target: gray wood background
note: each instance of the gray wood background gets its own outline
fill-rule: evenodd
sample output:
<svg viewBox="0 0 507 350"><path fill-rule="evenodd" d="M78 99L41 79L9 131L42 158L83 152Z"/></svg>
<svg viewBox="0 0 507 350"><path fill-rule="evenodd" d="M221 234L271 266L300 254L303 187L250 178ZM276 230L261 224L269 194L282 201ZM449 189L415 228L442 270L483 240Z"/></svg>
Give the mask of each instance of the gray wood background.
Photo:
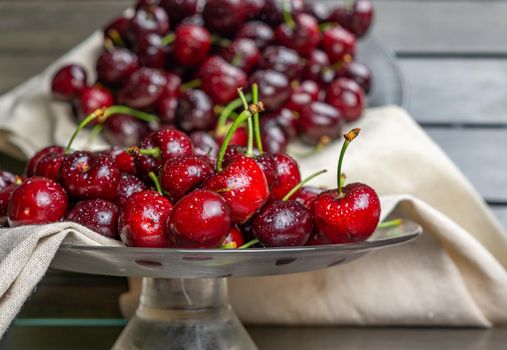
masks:
<svg viewBox="0 0 507 350"><path fill-rule="evenodd" d="M454 0L375 0L376 20L373 30L374 35L396 53L410 90L409 111L473 183L507 228L507 158L503 155L507 147L507 1ZM0 0L0 94L29 78L79 42L133 2L122 0ZM262 349L281 349L290 346L295 349L313 348L332 349L338 340L348 349L429 349L499 349L507 343L506 330L486 331L418 330L388 329L374 330L326 329L295 330L288 328L262 328L251 328L253 336ZM125 280L50 272L21 314L25 317L93 317L119 318L115 297L126 288ZM106 348L121 328L78 328L63 332L59 328L15 327L1 345L0 349L25 348L66 348L61 341L83 336L87 340L71 348ZM83 298L82 288L98 298ZM93 334L103 340L94 342Z"/></svg>

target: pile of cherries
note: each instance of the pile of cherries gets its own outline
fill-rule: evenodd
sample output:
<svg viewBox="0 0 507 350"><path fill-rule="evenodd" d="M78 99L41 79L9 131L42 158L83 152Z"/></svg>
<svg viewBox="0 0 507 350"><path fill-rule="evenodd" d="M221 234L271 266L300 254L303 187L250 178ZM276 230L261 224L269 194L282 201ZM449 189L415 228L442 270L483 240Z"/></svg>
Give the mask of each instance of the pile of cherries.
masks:
<svg viewBox="0 0 507 350"><path fill-rule="evenodd" d="M368 31L373 17L373 8L370 0L357 0L349 7L341 6L330 10L322 3L298 0L147 0L138 0L132 14L116 17L104 30L104 48L96 62L97 81L90 86L85 68L77 64L71 64L61 68L52 79L52 93L56 99L70 103L78 122L97 109L119 104L157 115L158 122L146 122L120 113L96 128L105 128L105 136L110 144L124 147L138 143L152 132L171 126L190 134L190 138L201 138L203 131L210 132L216 143L220 145L236 114L222 114L223 107L235 99L237 88L257 83L266 112L260 120L261 134L265 149L272 153L284 153L288 143L297 137L309 145L321 145L340 135L344 123L356 120L362 114L365 104L365 97L371 86L371 73L365 65L355 61L356 41ZM242 126L237 131L231 143L242 146L247 145L247 129Z"/></svg>
<svg viewBox="0 0 507 350"><path fill-rule="evenodd" d="M264 105L259 99L258 85L253 84L250 105L240 88L241 111L227 132L219 150L211 136L206 133L189 135L171 126L149 134L136 145L125 148L114 147L98 152L71 150L72 142L77 133L88 124L106 122L117 115L119 111L135 120L146 117L144 112L123 106L115 106L97 109L82 121L66 148L59 146L49 146L41 150L30 159L23 178L0 171L0 218L8 226L35 225L61 221L77 222L104 236L122 240L126 245L135 247L222 248L243 248L255 245L263 247L297 246L353 242L367 239L378 226L380 211L379 199L374 190L365 184L355 183L344 186L341 171L343 157L349 144L360 132L356 128L344 135L345 140L338 164L338 184L336 189L327 191L304 184L324 171L317 172L302 182L297 162L285 153L271 153L264 150L260 141L259 113L264 112ZM236 131L246 123L249 133L246 147L229 144Z"/></svg>

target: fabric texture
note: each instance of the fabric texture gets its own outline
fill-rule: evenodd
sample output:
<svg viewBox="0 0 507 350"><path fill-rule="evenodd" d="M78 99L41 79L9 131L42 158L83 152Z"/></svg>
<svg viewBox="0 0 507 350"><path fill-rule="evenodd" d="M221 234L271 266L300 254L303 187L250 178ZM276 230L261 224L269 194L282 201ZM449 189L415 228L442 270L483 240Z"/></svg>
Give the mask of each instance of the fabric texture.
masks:
<svg viewBox="0 0 507 350"><path fill-rule="evenodd" d="M392 206L424 227L425 234L412 243L381 251L345 265L314 272L282 276L231 279L229 287L233 305L243 321L251 323L296 324L409 325L486 326L507 324L507 236L478 194L455 166L404 110L397 107L369 109L360 121L347 127L361 127L362 133L349 148L344 167L349 182L364 182L376 189L383 198L384 216ZM83 64L91 75L101 43L101 33L96 33L43 72L0 98L0 150L14 156L30 156L40 148L53 143L65 145L76 126L70 116L70 109L64 104L52 101L49 95L49 82L54 71L64 63L75 62ZM66 223L0 230L0 335L5 330L47 269L60 244L67 243L90 245L119 245L116 241L109 240L78 225ZM326 167L330 172L315 179L311 184L334 187L336 162L341 144L339 140L313 157L299 159L303 176ZM122 297L122 309L131 311L137 299L136 292ZM88 148L88 137L86 131L77 139L76 148ZM92 148L105 147L99 139ZM295 145L293 155L299 151Z"/></svg>

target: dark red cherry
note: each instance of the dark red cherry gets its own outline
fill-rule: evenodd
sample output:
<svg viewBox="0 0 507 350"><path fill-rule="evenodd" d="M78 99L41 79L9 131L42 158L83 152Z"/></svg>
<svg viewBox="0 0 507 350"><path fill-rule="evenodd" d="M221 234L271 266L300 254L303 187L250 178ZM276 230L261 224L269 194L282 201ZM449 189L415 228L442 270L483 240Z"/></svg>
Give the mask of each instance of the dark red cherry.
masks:
<svg viewBox="0 0 507 350"><path fill-rule="evenodd" d="M320 194L325 190L323 189L318 187L312 186L303 186L298 192L295 198L295 200L303 204L310 210L311 210L312 204L319 194Z"/></svg>
<svg viewBox="0 0 507 350"><path fill-rule="evenodd" d="M210 133L203 131L196 131L188 134L192 141L194 153L203 157L207 160L210 165L214 166L215 164L219 149L219 145L215 139Z"/></svg>
<svg viewBox="0 0 507 350"><path fill-rule="evenodd" d="M311 80L305 80L294 89L285 107L300 114L303 108L313 102L318 100L321 92L319 85L315 81Z"/></svg>
<svg viewBox="0 0 507 350"><path fill-rule="evenodd" d="M135 159L136 173L142 180L146 181L150 181L149 174L151 172L158 173L161 166L163 162L161 158L150 155L144 154L139 154L133 153ZM142 140L140 144L139 143L139 148L143 150L152 150L157 149L158 146L154 137L155 133L152 133Z"/></svg>
<svg viewBox="0 0 507 350"><path fill-rule="evenodd" d="M170 18L170 20L173 25L181 22L184 18L192 16L196 14L197 8L198 0L161 0L159 5L164 9Z"/></svg>
<svg viewBox="0 0 507 350"><path fill-rule="evenodd" d="M266 121L270 120L274 120L278 126L282 128L284 134L286 135L287 141L294 139L297 135L298 126L299 122L299 115L291 109L284 107L276 111L266 114L262 117Z"/></svg>
<svg viewBox="0 0 507 350"><path fill-rule="evenodd" d="M285 75L273 70L259 70L251 74L249 84L257 83L259 87L259 100L263 101L265 109L269 111L276 110L286 102L291 93L291 88L289 79Z"/></svg>
<svg viewBox="0 0 507 350"><path fill-rule="evenodd" d="M108 156L104 154L81 151L77 151L66 156L61 165L60 170L60 176L61 182L70 196L80 199L94 199L99 198L113 200L116 195L116 188L120 178L120 172L114 161Z"/></svg>
<svg viewBox="0 0 507 350"><path fill-rule="evenodd" d="M109 117L106 122L104 130L104 135L106 139L110 144L115 146L126 147L137 144L148 134L148 128L147 124L132 116L121 114L117 114Z"/></svg>
<svg viewBox="0 0 507 350"><path fill-rule="evenodd" d="M308 56L318 45L320 40L320 33L317 20L313 16L303 13L301 13L294 16L294 27L293 27L287 23L283 23L278 26L275 32L275 36L278 43L294 50L304 57Z"/></svg>
<svg viewBox="0 0 507 350"><path fill-rule="evenodd" d="M100 199L93 199L78 202L66 215L66 220L78 223L106 237L115 239L117 236L117 228L119 209L114 203Z"/></svg>
<svg viewBox="0 0 507 350"><path fill-rule="evenodd" d="M99 81L107 85L115 85L123 83L132 73L138 69L139 65L137 56L129 50L124 48L113 47L103 51L98 57L96 65L97 76Z"/></svg>
<svg viewBox="0 0 507 350"><path fill-rule="evenodd" d="M222 55L224 59L232 65L238 68L247 73L251 72L256 66L260 60L261 56L260 52L255 43L252 39L244 38L238 38L233 41L227 47L222 50Z"/></svg>
<svg viewBox="0 0 507 350"><path fill-rule="evenodd" d="M56 153L56 154L60 154L65 152L65 148L64 148L60 146L52 145L44 148L38 151L28 162L25 171L26 176L31 178L34 174L35 168L39 160L49 155Z"/></svg>
<svg viewBox="0 0 507 350"><path fill-rule="evenodd" d="M330 68L331 63L327 54L323 51L317 49L312 51L306 63L303 76L307 80L312 80L321 84L326 84L330 82L335 78L336 74L334 70Z"/></svg>
<svg viewBox="0 0 507 350"><path fill-rule="evenodd" d="M181 78L177 73L170 71L165 71L165 75L166 77L167 83L165 87L163 97L179 97L179 96L181 92L181 86L182 82Z"/></svg>
<svg viewBox="0 0 507 350"><path fill-rule="evenodd" d="M87 87L82 91L79 102L79 110L83 118L89 115L94 112L98 109L102 108L106 108L113 105L113 97L110 91L104 87L96 85L91 87Z"/></svg>
<svg viewBox="0 0 507 350"><path fill-rule="evenodd" d="M10 227L25 225L32 225L56 222L63 218L67 209L68 200L65 190L57 183L52 180L41 177L32 177L24 182L15 189L10 198L8 209L8 221Z"/></svg>
<svg viewBox="0 0 507 350"><path fill-rule="evenodd" d="M284 17L283 13L286 6L290 5L290 11L293 16L303 11L303 0L282 0L284 1L276 0L265 0L266 4L261 12L261 18L273 26L277 26L284 21ZM286 2L290 2L288 5Z"/></svg>
<svg viewBox="0 0 507 350"><path fill-rule="evenodd" d="M234 133L229 143L229 145L236 145L246 147L248 142L248 132L246 128L244 127L239 127ZM219 145L223 143L225 135L226 135L227 131L232 124L233 123L227 123L225 128L223 129L225 130L216 130L215 132L215 136Z"/></svg>
<svg viewBox="0 0 507 350"><path fill-rule="evenodd" d="M131 18L123 15L122 15L113 19L103 30L104 34L104 39L108 39L112 42L117 46L129 46L130 42L128 41L130 22Z"/></svg>
<svg viewBox="0 0 507 350"><path fill-rule="evenodd" d="M142 109L148 109L156 107L160 99L166 91L167 82L167 78L163 71L157 69L147 68L140 68L129 77L122 88L118 93L118 102L129 106L133 108Z"/></svg>
<svg viewBox="0 0 507 350"><path fill-rule="evenodd" d="M225 35L229 35L237 31L246 19L246 14L244 1L240 0L208 0L205 5L202 14L207 28L208 28L212 31L220 33Z"/></svg>
<svg viewBox="0 0 507 350"><path fill-rule="evenodd" d="M283 74L289 79L296 79L301 77L304 68L304 64L301 58L295 50L282 46L269 46L264 50L260 64L260 68L268 70L273 70Z"/></svg>
<svg viewBox="0 0 507 350"><path fill-rule="evenodd" d="M306 244L308 246L315 246L332 244L330 240L325 236L321 234L318 230L314 228L314 230Z"/></svg>
<svg viewBox="0 0 507 350"><path fill-rule="evenodd" d="M169 32L170 26L170 20L166 13L161 7L155 6L142 6L137 9L132 19L131 19L129 28L132 40L135 42L139 36L148 33L155 33L163 36Z"/></svg>
<svg viewBox="0 0 507 350"><path fill-rule="evenodd" d="M172 96L168 96L166 97L162 97L159 102L158 107L158 113L159 119L162 124L174 126L177 121L176 115L179 103L178 102L178 97Z"/></svg>
<svg viewBox="0 0 507 350"><path fill-rule="evenodd" d="M353 13L350 7L348 6L338 6L331 10L329 14L328 21L332 23L337 23L351 32L352 31Z"/></svg>
<svg viewBox="0 0 507 350"><path fill-rule="evenodd" d="M35 166L34 171L34 176L46 177L55 181L58 181L59 177L60 169L62 163L65 156L65 152L63 148L58 148L52 153L48 154L39 160Z"/></svg>
<svg viewBox="0 0 507 350"><path fill-rule="evenodd" d="M224 240L222 244L222 246L227 248L232 249L238 248L245 244L245 239L241 231L237 226L234 225L230 227L229 232Z"/></svg>
<svg viewBox="0 0 507 350"><path fill-rule="evenodd" d="M12 194L19 185L15 184L11 184L4 187L0 190L0 226L6 226L8 223L8 208L9 204Z"/></svg>
<svg viewBox="0 0 507 350"><path fill-rule="evenodd" d="M217 119L216 115L213 109L213 103L209 96L204 91L197 89L189 89L182 93L178 102L176 114L177 123L181 129L187 132L198 130L209 130L215 127Z"/></svg>
<svg viewBox="0 0 507 350"><path fill-rule="evenodd" d="M159 178L160 184L164 192L175 202L195 188L201 185L209 176L213 174L213 169L206 159L200 156L183 156L179 157L173 158L165 162L160 171Z"/></svg>
<svg viewBox="0 0 507 350"><path fill-rule="evenodd" d="M129 200L129 205L125 205L122 209L118 222L118 229L121 240L128 246L151 248L168 248L170 245L167 229L167 223L173 209L173 205L168 199L153 191L144 191L133 194Z"/></svg>
<svg viewBox="0 0 507 350"><path fill-rule="evenodd" d="M259 21L251 21L244 24L238 32L236 38L245 38L253 40L259 50L262 50L269 45L274 42L274 33L273 29L263 22Z"/></svg>
<svg viewBox="0 0 507 350"><path fill-rule="evenodd" d="M348 78L353 80L360 85L366 95L369 93L372 85L372 75L370 69L365 65L356 61L352 61L345 67L343 75Z"/></svg>
<svg viewBox="0 0 507 350"><path fill-rule="evenodd" d="M162 36L158 34L154 33L146 33L138 36L136 46L136 54L139 59L139 63L141 66L159 69L164 69L167 59L169 52L169 47L164 44Z"/></svg>
<svg viewBox="0 0 507 350"><path fill-rule="evenodd" d="M77 64L71 64L63 67L58 70L53 77L51 84L51 91L54 98L64 101L71 101L76 98L78 98L87 86L87 74L85 68Z"/></svg>
<svg viewBox="0 0 507 350"><path fill-rule="evenodd" d="M1 170L0 171L0 190L8 186L16 183L18 179L17 176L7 171Z"/></svg>
<svg viewBox="0 0 507 350"><path fill-rule="evenodd" d="M305 245L309 238L313 228L311 213L303 204L293 200L285 201L278 200L267 204L253 219L253 231L256 238L266 247L301 246Z"/></svg>
<svg viewBox="0 0 507 350"><path fill-rule="evenodd" d="M290 156L281 152L280 154L275 154L274 158L277 165L277 174L272 188L271 189L271 198L274 200L280 200L293 188L301 181L301 175L299 169L298 163ZM296 193L293 197L297 196L297 191Z"/></svg>
<svg viewBox="0 0 507 350"><path fill-rule="evenodd" d="M162 159L165 160L181 156L189 156L193 154L193 147L191 139L183 132L175 129L170 128L161 130L153 134L153 139L155 143L160 149L160 154Z"/></svg>
<svg viewBox="0 0 507 350"><path fill-rule="evenodd" d="M370 27L373 20L374 11L372 3L368 0L355 0L352 11L352 21L351 30L357 38L363 37L367 32Z"/></svg>
<svg viewBox="0 0 507 350"><path fill-rule="evenodd" d="M323 32L321 45L328 56L332 64L340 62L348 62L355 56L356 48L356 40L353 35L341 26L335 26L328 29Z"/></svg>
<svg viewBox="0 0 507 350"><path fill-rule="evenodd" d="M140 179L133 175L125 173L121 175L117 188L117 191L116 195L115 202L122 207L129 202L131 196L137 193L142 192L148 190L148 187Z"/></svg>
<svg viewBox="0 0 507 350"><path fill-rule="evenodd" d="M275 160L272 154L264 152L263 154L255 156L255 159L257 163L262 170L267 180L268 188L271 188L276 178L277 172L277 165Z"/></svg>
<svg viewBox="0 0 507 350"><path fill-rule="evenodd" d="M261 136L263 146L266 151L273 154L278 153L282 153L286 150L288 143L288 139L282 127L278 122L276 118L270 117L266 114L261 120L260 126Z"/></svg>
<svg viewBox="0 0 507 350"><path fill-rule="evenodd" d="M199 64L205 60L211 47L211 35L205 28L199 25L184 23L177 28L175 33L176 37L173 43L172 53L179 64L185 67L192 67Z"/></svg>
<svg viewBox="0 0 507 350"><path fill-rule="evenodd" d="M301 110L299 121L299 133L302 141L311 145L318 145L324 136L333 140L340 134L345 120L341 112L329 104L321 102L312 102Z"/></svg>
<svg viewBox="0 0 507 350"><path fill-rule="evenodd" d="M231 65L222 58L218 56L210 56L204 63L199 70L198 75L202 83L201 88L208 94L215 104L224 105L236 98L238 89L246 85L247 83L247 75L242 70Z"/></svg>
<svg viewBox="0 0 507 350"><path fill-rule="evenodd" d="M179 200L174 207L169 223L171 232L176 246L181 247L210 248L217 248L222 244L229 231L231 224L230 210L223 198L218 194L211 191L199 189L188 194Z"/></svg>
<svg viewBox="0 0 507 350"><path fill-rule="evenodd" d="M101 152L102 153L110 157L115 163L120 172L135 175L136 171L135 166L135 161L134 156L129 153L122 147L115 146Z"/></svg>
<svg viewBox="0 0 507 350"><path fill-rule="evenodd" d="M345 119L350 122L358 119L362 115L365 105L364 93L360 86L353 80L345 78L339 78L330 85L327 91L326 102L339 110Z"/></svg>
<svg viewBox="0 0 507 350"><path fill-rule="evenodd" d="M315 1L307 2L305 0L304 4L303 11L308 14L314 17L318 22L319 23L323 23L328 21L330 12L328 6L324 3Z"/></svg>
<svg viewBox="0 0 507 350"><path fill-rule="evenodd" d="M358 183L353 183L344 187L341 195L338 194L338 190L332 190L326 191L321 194L314 200L312 214L313 212L314 222L319 232L325 236L333 243L346 243L366 240L373 234L379 222L381 209L379 199L375 191L370 187L364 184Z"/></svg>
<svg viewBox="0 0 507 350"><path fill-rule="evenodd" d="M244 3L245 11L247 19L252 19L257 17L261 12L265 5L265 0L245 0L243 1Z"/></svg>
<svg viewBox="0 0 507 350"><path fill-rule="evenodd" d="M236 223L245 223L265 202L269 196L269 192L266 178L262 170L255 160L241 155L239 155L229 161L226 167L221 171L212 176L203 184L203 188L209 190L219 192L230 207L232 220Z"/></svg>

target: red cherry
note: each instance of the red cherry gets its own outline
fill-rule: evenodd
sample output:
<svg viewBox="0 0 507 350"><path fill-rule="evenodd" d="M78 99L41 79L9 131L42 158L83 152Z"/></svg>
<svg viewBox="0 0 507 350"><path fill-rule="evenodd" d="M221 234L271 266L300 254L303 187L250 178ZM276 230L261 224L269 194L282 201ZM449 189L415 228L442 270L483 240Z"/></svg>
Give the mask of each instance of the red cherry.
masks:
<svg viewBox="0 0 507 350"><path fill-rule="evenodd" d="M87 86L87 74L85 68L77 64L71 64L63 67L58 70L53 77L51 84L51 90L54 98L64 101L71 101L76 98L78 98Z"/></svg>
<svg viewBox="0 0 507 350"><path fill-rule="evenodd" d="M15 175L7 171L1 170L0 171L0 190L17 182L19 178Z"/></svg>
<svg viewBox="0 0 507 350"><path fill-rule="evenodd" d="M304 5L304 9L303 7L304 12L312 16L320 23L328 22L329 20L329 15L330 13L328 8L326 4L321 2L318 2L313 1L309 2L305 2Z"/></svg>
<svg viewBox="0 0 507 350"><path fill-rule="evenodd" d="M353 80L345 78L339 78L332 83L327 90L326 101L328 103L340 111L345 119L350 122L358 119L363 113L365 101L364 93L360 86Z"/></svg>
<svg viewBox="0 0 507 350"><path fill-rule="evenodd" d="M230 248L235 249L233 248L238 248L245 244L245 239L241 231L234 225L230 227L229 232L224 240L222 244L223 247Z"/></svg>
<svg viewBox="0 0 507 350"><path fill-rule="evenodd" d="M359 38L363 37L367 32L370 27L373 20L374 11L372 3L368 0L356 0L354 3L352 13L352 18L351 31Z"/></svg>
<svg viewBox="0 0 507 350"><path fill-rule="evenodd" d="M110 40L117 45L124 45L128 47L130 43L128 41L130 22L131 18L123 15L115 18L104 28L104 39Z"/></svg>
<svg viewBox="0 0 507 350"><path fill-rule="evenodd" d="M219 145L215 139L210 133L203 131L196 131L189 134L190 139L191 138L194 148L194 153L203 157L207 160L210 165L214 166L215 164L219 149Z"/></svg>
<svg viewBox="0 0 507 350"><path fill-rule="evenodd" d="M315 246L332 244L332 242L325 236L321 234L318 230L314 229L314 230L306 244L308 246Z"/></svg>
<svg viewBox="0 0 507 350"><path fill-rule="evenodd" d="M315 81L311 80L305 80L294 89L286 105L287 108L298 113L301 113L301 110L312 102L318 100L320 95L320 90L319 86Z"/></svg>
<svg viewBox="0 0 507 350"><path fill-rule="evenodd" d="M231 223L230 211L224 199L217 193L210 191L199 189L188 194L179 200L176 204L172 212L169 223L172 234L176 245L182 247L191 247L216 248L220 246L228 234Z"/></svg>
<svg viewBox="0 0 507 350"><path fill-rule="evenodd" d="M113 105L113 97L110 91L104 87L96 85L92 87L87 87L83 89L79 102L79 109L82 117L85 117L96 111L98 109L102 108L106 108Z"/></svg>
<svg viewBox="0 0 507 350"><path fill-rule="evenodd" d="M35 168L39 160L49 155L56 154L63 154L65 151L64 147L53 145L44 148L38 151L28 162L25 171L26 176L31 178L34 174Z"/></svg>
<svg viewBox="0 0 507 350"><path fill-rule="evenodd" d="M253 70L260 60L261 56L260 52L255 43L252 39L246 38L237 38L229 45L225 48L221 52L224 59L232 65L238 68L247 73L251 72Z"/></svg>
<svg viewBox="0 0 507 350"><path fill-rule="evenodd" d="M205 5L202 13L206 26L212 31L224 34L228 34L236 32L244 22L246 18L245 5L242 0L208 0Z"/></svg>
<svg viewBox="0 0 507 350"><path fill-rule="evenodd" d="M244 147L246 147L248 142L248 132L246 128L244 127L239 127L235 132L229 143L229 145L236 145ZM215 132L215 136L219 145L223 143L226 132L232 124L233 123L227 123L225 129L224 133L219 132L222 130L218 130Z"/></svg>
<svg viewBox="0 0 507 350"><path fill-rule="evenodd" d="M260 62L260 66L262 69L273 70L283 74L289 79L297 79L301 77L304 67L304 62L295 50L282 46L269 46L264 51ZM262 89L260 89L261 93Z"/></svg>
<svg viewBox="0 0 507 350"><path fill-rule="evenodd" d="M365 93L368 94L371 88L373 78L370 69L365 65L356 61L352 61L345 68L343 75L346 77L355 81L359 84Z"/></svg>
<svg viewBox="0 0 507 350"><path fill-rule="evenodd" d="M57 183L52 180L41 177L32 177L24 182L14 190L10 199L8 209L8 222L11 227L25 225L31 225L49 223L59 221L64 215L67 209L67 196L64 189Z"/></svg>
<svg viewBox="0 0 507 350"><path fill-rule="evenodd" d="M295 198L295 200L303 204L309 209L311 209L313 201L317 198L318 195L322 193L324 189L318 187L312 186L303 186L298 192Z"/></svg>
<svg viewBox="0 0 507 350"><path fill-rule="evenodd" d="M107 155L81 151L77 151L66 156L61 165L60 172L61 182L71 197L82 199L94 199L99 198L113 200L116 195L116 190L120 177L120 171L112 159Z"/></svg>
<svg viewBox="0 0 507 350"><path fill-rule="evenodd" d="M162 36L158 34L154 33L145 33L138 36L135 51L139 60L140 65L147 67L159 69L163 69L165 67L168 55L170 51L169 47L165 44Z"/></svg>
<svg viewBox="0 0 507 350"><path fill-rule="evenodd" d="M19 185L15 184L11 184L4 187L0 190L0 226L6 226L8 222L8 208L9 204L12 194L16 189Z"/></svg>
<svg viewBox="0 0 507 350"><path fill-rule="evenodd" d="M213 170L211 166L203 157L197 156L183 156L170 159L163 166L160 171L159 180L162 188L173 201L177 201L184 195L203 183L209 176L213 174Z"/></svg>
<svg viewBox="0 0 507 350"><path fill-rule="evenodd" d="M317 49L313 50L308 59L305 67L303 75L305 79L314 81L320 84L324 84L325 85L331 82L335 78L336 74L335 70L331 69L330 68L331 63L327 54L323 51Z"/></svg>
<svg viewBox="0 0 507 350"><path fill-rule="evenodd" d="M283 13L286 7L290 8L291 15L296 15L303 11L303 0L286 0L282 1L278 0L265 0L266 3L261 13L261 18L273 26L277 26L284 21L284 17Z"/></svg>
<svg viewBox="0 0 507 350"><path fill-rule="evenodd" d="M341 132L344 122L344 117L341 112L331 105L321 102L312 102L301 110L299 122L299 131L302 141L311 145L316 145L322 142L322 138L325 137L332 140Z"/></svg>
<svg viewBox="0 0 507 350"><path fill-rule="evenodd" d="M116 197L116 203L122 207L129 202L131 196L136 193L142 192L148 190L148 188L140 179L133 175L129 174L122 174L119 181L117 188Z"/></svg>
<svg viewBox="0 0 507 350"><path fill-rule="evenodd" d="M332 63L343 62L348 62L355 56L356 46L356 40L354 36L344 28L340 26L335 26L324 31L322 39L322 46L324 50L327 54L329 58Z"/></svg>
<svg viewBox="0 0 507 350"><path fill-rule="evenodd" d="M147 124L132 116L120 114L109 116L106 122L104 130L104 136L109 143L109 144L122 147L126 147L140 142L148 133L148 128Z"/></svg>
<svg viewBox="0 0 507 350"><path fill-rule="evenodd" d="M271 188L276 178L277 172L277 165L275 159L273 155L266 152L262 154L255 157L257 163L263 172L267 180L268 188Z"/></svg>
<svg viewBox="0 0 507 350"><path fill-rule="evenodd" d="M262 50L269 45L274 41L274 33L271 27L263 22L259 21L251 21L244 24L238 32L236 38L247 38L253 40L259 50Z"/></svg>
<svg viewBox="0 0 507 350"><path fill-rule="evenodd" d="M35 166L34 171L34 176L46 177L55 181L59 179L60 168L64 158L65 158L64 150L59 148L55 150L55 152L47 155L39 160Z"/></svg>
<svg viewBox="0 0 507 350"><path fill-rule="evenodd" d="M130 76L118 93L118 102L129 106L133 108L142 109L152 109L156 107L159 101L166 91L167 81L167 77L162 70L147 68L140 68L131 75Z"/></svg>
<svg viewBox="0 0 507 350"><path fill-rule="evenodd" d="M286 76L274 70L258 70L250 76L249 84L257 83L259 87L259 98L264 104L265 110L276 110L284 104L290 96L291 92L290 82Z"/></svg>
<svg viewBox="0 0 507 350"><path fill-rule="evenodd" d="M128 246L151 248L165 248L170 246L167 229L166 226L173 208L172 204L168 199L153 191L143 191L132 195L129 200L129 205L125 205L122 209L118 222L118 230L122 241Z"/></svg>
<svg viewBox="0 0 507 350"><path fill-rule="evenodd" d="M277 174L273 186L271 190L271 198L274 200L280 200L294 187L301 181L301 176L297 162L293 158L286 154L282 153L278 154L274 154L274 158L277 165Z"/></svg>
<svg viewBox="0 0 507 350"><path fill-rule="evenodd" d="M166 13L161 7L155 6L141 6L137 8L135 13L131 20L129 29L131 34L131 37L135 42L139 36L148 33L155 33L163 36L169 32L170 26L170 20Z"/></svg>
<svg viewBox="0 0 507 350"><path fill-rule="evenodd" d="M176 117L179 127L183 130L187 132L198 130L209 130L215 127L217 119L216 115L213 109L213 102L210 98L204 91L197 89L190 89L182 93L178 102L176 113Z"/></svg>
<svg viewBox="0 0 507 350"><path fill-rule="evenodd" d="M204 27L193 24L182 24L177 29L175 33L176 37L173 43L173 48L172 52L177 62L181 65L187 67L191 67L201 63L206 58L211 47L211 35Z"/></svg>
<svg viewBox="0 0 507 350"><path fill-rule="evenodd" d="M137 70L139 65L137 56L127 49L114 47L107 50L103 51L97 59L96 68L98 79L101 83L113 85L124 83L133 72Z"/></svg>
<svg viewBox="0 0 507 350"><path fill-rule="evenodd" d="M193 154L193 147L191 139L183 132L175 129L167 129L161 130L153 134L153 139L155 143L160 149L162 159L165 160L181 156L189 156Z"/></svg>
<svg viewBox="0 0 507 350"><path fill-rule="evenodd" d="M134 156L127 152L126 152L124 148L120 147L112 147L102 152L100 152L110 157L115 163L120 172L135 175L136 171L135 164L135 160Z"/></svg>
<svg viewBox="0 0 507 350"><path fill-rule="evenodd" d="M176 114L178 106L178 98L173 96L162 97L159 102L158 107L158 114L160 122L166 125L174 126L176 123Z"/></svg>
<svg viewBox="0 0 507 350"><path fill-rule="evenodd" d="M84 226L108 238L116 238L117 234L117 226L119 210L117 206L111 202L100 199L91 199L93 200L80 201L67 213L66 218L69 221L75 222Z"/></svg>
<svg viewBox="0 0 507 350"><path fill-rule="evenodd" d="M256 18L260 13L265 5L265 0L243 0L245 8L245 11L247 19L249 19Z"/></svg>
<svg viewBox="0 0 507 350"><path fill-rule="evenodd" d="M275 32L275 37L280 44L296 51L301 55L305 57L309 55L318 45L320 40L320 33L317 21L313 16L303 13L301 13L294 16L293 22L293 27L287 23L283 23L278 26Z"/></svg>
<svg viewBox="0 0 507 350"><path fill-rule="evenodd" d="M215 191L220 193L230 207L232 220L236 223L245 223L264 203L268 199L269 194L266 177L261 169L254 159L239 155L229 161L224 169L214 175L205 182L202 187L209 190Z"/></svg>
<svg viewBox="0 0 507 350"><path fill-rule="evenodd" d="M270 116L265 116L261 119L260 126L261 138L264 149L268 152L273 154L278 153L284 153L287 147L288 143L288 138L283 128L275 117L276 115Z"/></svg>
<svg viewBox="0 0 507 350"><path fill-rule="evenodd" d="M166 12L169 15L171 23L175 24L181 22L184 18L192 16L196 14L197 8L198 0L161 0L160 5Z"/></svg>

